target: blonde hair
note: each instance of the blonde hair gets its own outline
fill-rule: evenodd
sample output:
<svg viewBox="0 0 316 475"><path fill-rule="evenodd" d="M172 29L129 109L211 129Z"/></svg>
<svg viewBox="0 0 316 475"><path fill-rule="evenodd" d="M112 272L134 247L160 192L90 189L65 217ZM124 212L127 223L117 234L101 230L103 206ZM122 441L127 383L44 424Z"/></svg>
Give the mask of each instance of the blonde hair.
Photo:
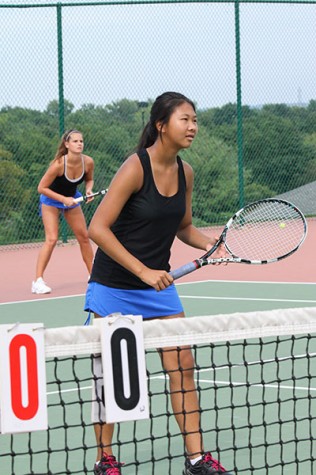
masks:
<svg viewBox="0 0 316 475"><path fill-rule="evenodd" d="M69 141L72 134L77 133L83 136L82 132L76 129L72 129L65 131L61 138L57 151L53 160L54 161L67 154L68 150L65 144L65 143Z"/></svg>

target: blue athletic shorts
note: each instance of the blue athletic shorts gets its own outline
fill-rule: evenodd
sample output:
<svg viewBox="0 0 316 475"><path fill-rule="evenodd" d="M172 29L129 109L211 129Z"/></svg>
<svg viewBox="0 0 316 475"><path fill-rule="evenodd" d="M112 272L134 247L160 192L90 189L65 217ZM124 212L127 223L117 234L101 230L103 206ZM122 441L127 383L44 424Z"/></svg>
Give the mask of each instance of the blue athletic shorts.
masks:
<svg viewBox="0 0 316 475"><path fill-rule="evenodd" d="M59 201L53 199L48 197L45 195L41 194L40 197L40 204L39 211L40 217L42 214L41 210L42 204L43 204L61 209L62 210L72 209L76 207L80 206L80 203L74 205L70 207L65 207L64 204ZM82 194L77 190L75 196L74 194L74 198L78 198L82 196Z"/></svg>
<svg viewBox="0 0 316 475"><path fill-rule="evenodd" d="M159 292L152 288L132 290L128 290L113 288L94 282L90 282L87 289L84 311L92 312L104 317L113 313L120 313L123 315L141 315L145 319L174 315L183 312L183 307L174 284Z"/></svg>

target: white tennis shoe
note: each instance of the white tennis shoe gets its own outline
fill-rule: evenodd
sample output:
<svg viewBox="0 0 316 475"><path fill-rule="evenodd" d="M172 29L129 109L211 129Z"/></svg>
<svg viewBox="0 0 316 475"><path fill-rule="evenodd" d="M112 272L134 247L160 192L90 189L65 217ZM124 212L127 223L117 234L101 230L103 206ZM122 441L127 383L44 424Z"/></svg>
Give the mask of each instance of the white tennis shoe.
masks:
<svg viewBox="0 0 316 475"><path fill-rule="evenodd" d="M37 280L32 282L32 293L39 294L45 294L50 293L52 289L46 285L46 284L42 277L39 277Z"/></svg>

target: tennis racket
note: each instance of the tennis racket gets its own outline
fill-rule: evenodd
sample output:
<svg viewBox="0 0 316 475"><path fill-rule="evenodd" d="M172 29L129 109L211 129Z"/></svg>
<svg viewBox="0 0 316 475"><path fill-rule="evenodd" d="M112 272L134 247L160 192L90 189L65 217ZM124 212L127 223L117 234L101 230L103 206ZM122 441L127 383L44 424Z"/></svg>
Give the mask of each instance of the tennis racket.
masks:
<svg viewBox="0 0 316 475"><path fill-rule="evenodd" d="M89 195L85 195L75 199L75 203L79 203L85 201L87 201L89 198L101 195L105 195L107 191L107 189L103 190L101 190L97 192L93 193Z"/></svg>
<svg viewBox="0 0 316 475"><path fill-rule="evenodd" d="M248 204L232 216L225 226L220 237L214 246L206 253L198 259L184 265L170 273L175 280L206 265L220 263L266 264L276 262L293 254L302 245L307 233L307 224L303 213L295 206L287 201L276 199L265 199ZM213 259L209 257L218 249L220 244L224 244L229 257Z"/></svg>

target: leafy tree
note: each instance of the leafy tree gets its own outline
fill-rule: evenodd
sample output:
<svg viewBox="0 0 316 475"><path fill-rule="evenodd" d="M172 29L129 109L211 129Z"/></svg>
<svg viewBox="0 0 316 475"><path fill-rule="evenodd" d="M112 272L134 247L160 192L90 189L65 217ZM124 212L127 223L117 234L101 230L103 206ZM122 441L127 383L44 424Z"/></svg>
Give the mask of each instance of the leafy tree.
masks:
<svg viewBox="0 0 316 475"><path fill-rule="evenodd" d="M255 122L245 122L244 133L244 151L245 167L250 169L257 182L268 185L279 194L304 184L311 180L309 168L309 163L312 158L311 151L304 144L302 135L288 118L281 118L264 111Z"/></svg>
<svg viewBox="0 0 316 475"><path fill-rule="evenodd" d="M24 203L28 201L29 197L29 192L23 185L23 180L25 173L19 166L10 160L2 160L0 170L0 218L2 223L0 235L0 243L5 244L18 236L19 232L20 223L24 213Z"/></svg>
<svg viewBox="0 0 316 475"><path fill-rule="evenodd" d="M108 111L109 111L113 118L124 123L129 122L134 120L134 116L138 109L138 101L131 101L126 99L122 99L122 100L115 102L107 106Z"/></svg>
<svg viewBox="0 0 316 475"><path fill-rule="evenodd" d="M48 103L46 110L46 113L50 116L57 118L58 118L60 113L59 106L59 101L57 100L53 100ZM65 117L69 115L73 112L74 109L74 105L69 101L65 99L64 102L64 108L63 112Z"/></svg>
<svg viewBox="0 0 316 475"><path fill-rule="evenodd" d="M242 152L243 169L239 171L237 140L237 105L230 103L220 107L197 111L200 131L192 147L181 152L181 157L191 163L195 172L195 186L193 200L194 219L197 224L224 223L239 206L242 195L245 203L261 198L274 196L316 180L316 100L311 100L308 107L290 106L283 104L268 104L259 109L242 106L243 132L243 148ZM2 222L0 237L1 243L43 239L43 227L38 215L38 182L55 154L59 140L59 103L53 99L44 111L40 111L15 107L5 107L0 110L0 158L1 162L0 181L0 214ZM86 103L76 110L71 102L65 100L65 128L77 128L84 133L85 152L95 159L95 189L106 188L126 156L134 150L144 125L148 120L152 101L142 102L124 99L101 106ZM98 204L97 200L83 209L89 222ZM239 181L240 171L243 177L243 190Z"/></svg>

